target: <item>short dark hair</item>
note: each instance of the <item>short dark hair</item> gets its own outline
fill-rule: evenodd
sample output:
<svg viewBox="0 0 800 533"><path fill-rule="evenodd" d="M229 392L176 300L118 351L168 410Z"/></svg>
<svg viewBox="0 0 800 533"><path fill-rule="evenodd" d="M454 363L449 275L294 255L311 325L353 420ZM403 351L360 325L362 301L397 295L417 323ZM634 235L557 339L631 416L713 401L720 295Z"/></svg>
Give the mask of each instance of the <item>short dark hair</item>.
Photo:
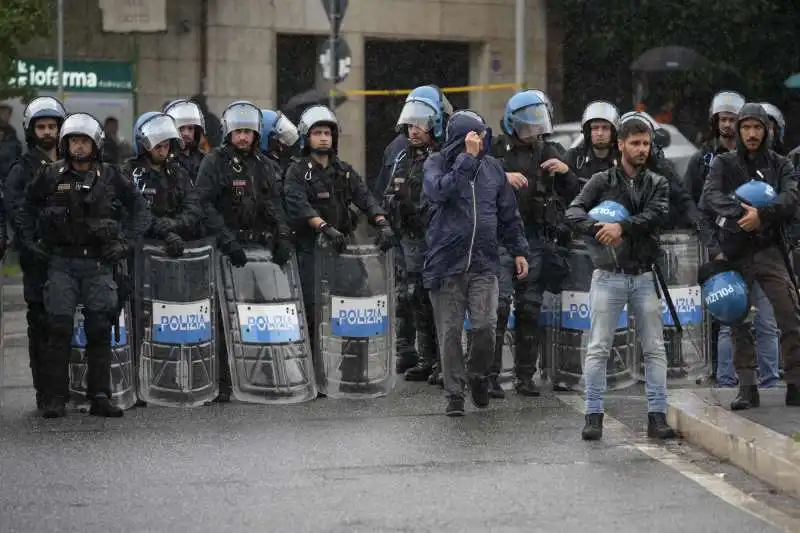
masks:
<svg viewBox="0 0 800 533"><path fill-rule="evenodd" d="M624 140L633 135L645 133L648 133L652 135L652 131L650 127L643 119L637 118L631 118L624 121L620 126L618 136L619 140Z"/></svg>

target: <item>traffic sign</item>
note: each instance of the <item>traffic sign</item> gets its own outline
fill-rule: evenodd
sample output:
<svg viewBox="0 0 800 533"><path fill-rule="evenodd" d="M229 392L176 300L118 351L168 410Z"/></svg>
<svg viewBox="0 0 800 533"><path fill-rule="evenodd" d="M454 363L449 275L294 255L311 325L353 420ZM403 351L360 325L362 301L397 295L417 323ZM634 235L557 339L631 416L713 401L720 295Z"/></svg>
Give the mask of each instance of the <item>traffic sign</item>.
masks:
<svg viewBox="0 0 800 533"><path fill-rule="evenodd" d="M327 39L321 42L318 48L318 62L321 68L321 72L324 79L336 83L342 82L348 76L351 69L352 57L351 51L346 41L342 38L337 38L333 43L334 45L333 64L336 68L332 68L331 63L331 58L330 47L331 41Z"/></svg>
<svg viewBox="0 0 800 533"><path fill-rule="evenodd" d="M329 21L333 25L334 29L333 33L338 36L340 27L349 3L348 0L321 0Z"/></svg>

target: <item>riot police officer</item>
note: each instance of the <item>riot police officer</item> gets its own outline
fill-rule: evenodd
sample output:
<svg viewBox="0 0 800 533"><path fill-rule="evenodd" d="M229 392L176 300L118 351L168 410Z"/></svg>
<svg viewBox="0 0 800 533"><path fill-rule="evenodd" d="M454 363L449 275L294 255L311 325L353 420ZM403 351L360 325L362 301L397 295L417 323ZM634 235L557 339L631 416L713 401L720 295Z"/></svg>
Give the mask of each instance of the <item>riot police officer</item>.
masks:
<svg viewBox="0 0 800 533"><path fill-rule="evenodd" d="M174 154L181 167L185 169L193 183L195 182L200 166L205 154L200 150L200 144L205 132L205 119L200 107L193 101L183 99L170 102L164 107L164 112L174 119L175 126L180 133L181 147Z"/></svg>
<svg viewBox="0 0 800 533"><path fill-rule="evenodd" d="M784 138L786 127L786 121L784 115L777 106L767 102L762 102L761 105L769 117L769 131L770 135L771 149L780 155L787 155L787 150L784 144Z"/></svg>
<svg viewBox="0 0 800 533"><path fill-rule="evenodd" d="M91 403L90 415L118 417L124 413L110 402L111 329L120 312L115 275L116 267L131 253L131 245L140 238L149 225L150 217L141 193L112 166L102 163L103 132L100 123L91 115L76 112L65 119L59 135L59 148L64 159L48 166L27 188L21 220L24 247L43 261L50 261L44 292L44 301L49 323L49 336L42 360L40 382L43 389L44 418L64 417L69 390L68 369L75 310L79 303L83 303L85 320L88 399Z"/></svg>
<svg viewBox="0 0 800 533"><path fill-rule="evenodd" d="M607 170L613 166L616 158L617 126L620 117L618 109L611 103L604 101L594 101L587 105L582 116L581 125L583 140L580 145L570 149L566 155L566 162L577 176L581 183L585 183L595 173Z"/></svg>
<svg viewBox="0 0 800 533"><path fill-rule="evenodd" d="M399 237L403 269L397 268L397 323L401 322L401 312L410 311L411 323L409 329L417 334L407 336L412 339L416 338L416 347L401 344L401 325L397 327L398 339L398 371L408 364L399 360L410 355L399 350L406 347L412 355L419 355L416 365L405 370L405 379L409 381L424 381L430 378L438 367L438 353L434 328L433 308L422 279L423 265L427 249L425 238L427 230L427 218L421 195L424 175L423 166L429 154L438 147L443 140L447 118L452 112L452 107L438 88L434 86L424 86L413 90L407 98L397 123L397 130L405 132L409 140L409 146L399 154L395 160L386 193L386 203L393 227Z"/></svg>
<svg viewBox="0 0 800 533"><path fill-rule="evenodd" d="M260 151L260 137L262 129L262 113L255 105L247 101L235 101L226 108L221 116L223 144L206 155L201 165L197 180L197 194L206 213L208 230L217 235L218 248L229 258L233 267L243 267L247 262L245 247L266 247L271 249L275 263L282 267L290 259L292 250L291 234L281 199L280 177L276 168ZM229 402L232 388L228 358L224 354L224 341L219 348L220 380L219 402Z"/></svg>
<svg viewBox="0 0 800 533"><path fill-rule="evenodd" d="M500 153L509 182L516 188L518 205L529 244L529 276L514 281L515 319L515 387L518 394L537 397L540 393L533 380L538 360L539 338L542 332L538 324L544 291L559 292L561 283L567 274L566 247L572 237L564 218L565 208L579 191L580 183L576 175L564 161L564 156L560 147L542 137L552 133L552 109L547 98L542 98L540 91L524 91L512 96L505 108L503 126L507 136L505 145ZM509 309L498 306L498 339L501 335L500 327L506 325ZM502 343L497 343L494 370L498 371L502 357ZM498 388L490 381L490 389Z"/></svg>
<svg viewBox="0 0 800 533"><path fill-rule="evenodd" d="M309 108L302 113L298 125L298 130L301 136L301 157L288 168L284 180L284 190L287 212L296 229L297 241L297 251L305 309L314 310L315 289L314 282L314 253L317 234L322 234L338 252L345 249L348 237L356 230L357 217L351 209L351 205L367 215L370 221L379 229L382 248L393 247L394 236L384 212L359 175L351 166L338 157L339 125L335 114L327 107L318 105ZM313 312L307 312L307 319L312 338L312 346L316 347L316 322ZM321 373L321 359L315 348L314 353L319 388L324 389Z"/></svg>
<svg viewBox="0 0 800 533"><path fill-rule="evenodd" d="M281 170L280 174L282 178L283 171L288 167L291 160L293 148L299 139L297 128L282 112L262 108L262 129L260 137L260 148L263 154L272 161L276 163Z"/></svg>
<svg viewBox="0 0 800 533"><path fill-rule="evenodd" d="M63 104L57 99L50 97L39 97L30 102L23 113L23 125L28 152L13 165L5 182L4 205L7 212L18 243L22 242L22 233L16 214L23 205L25 187L49 164L57 160L59 131L66 114ZM39 382L39 368L47 338L47 323L43 299L43 289L47 273L47 264L23 247L20 247L19 258L23 276L23 292L27 307L28 339L28 346L30 365L36 397L37 408L42 409L42 389Z"/></svg>

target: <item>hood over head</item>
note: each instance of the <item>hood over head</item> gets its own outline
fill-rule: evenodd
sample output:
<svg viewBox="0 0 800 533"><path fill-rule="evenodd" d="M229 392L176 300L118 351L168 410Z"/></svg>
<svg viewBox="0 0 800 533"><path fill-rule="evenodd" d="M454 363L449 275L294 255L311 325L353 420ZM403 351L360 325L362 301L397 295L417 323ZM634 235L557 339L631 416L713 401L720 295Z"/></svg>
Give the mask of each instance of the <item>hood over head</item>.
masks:
<svg viewBox="0 0 800 533"><path fill-rule="evenodd" d="M447 162L448 166L452 165L458 155L466 150L465 145L465 139L470 130L480 134L486 131L487 127L482 118L472 111L463 110L459 111L452 115L447 125L444 144L441 153Z"/></svg>
<svg viewBox="0 0 800 533"><path fill-rule="evenodd" d="M768 149L770 145L769 134L769 116L762 106L757 103L746 103L740 110L737 121L736 134L737 151L743 154L747 153L748 151L740 135L740 128L743 121L750 119L758 120L764 126L765 132L765 136L757 152L763 152Z"/></svg>

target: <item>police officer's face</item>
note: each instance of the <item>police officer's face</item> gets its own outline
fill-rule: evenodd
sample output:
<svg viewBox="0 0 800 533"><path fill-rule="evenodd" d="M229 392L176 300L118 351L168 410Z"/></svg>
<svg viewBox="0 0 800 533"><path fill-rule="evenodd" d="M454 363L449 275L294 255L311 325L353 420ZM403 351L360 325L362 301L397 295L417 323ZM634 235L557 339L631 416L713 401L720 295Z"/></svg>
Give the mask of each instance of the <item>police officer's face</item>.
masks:
<svg viewBox="0 0 800 533"><path fill-rule="evenodd" d="M408 136L410 141L412 145L416 147L425 146L430 144L430 137L429 133L422 129L417 126L410 125L408 129Z"/></svg>
<svg viewBox="0 0 800 533"><path fill-rule="evenodd" d="M737 118L735 114L728 112L720 112L717 116L719 133L721 137L731 138L735 136L735 130Z"/></svg>
<svg viewBox="0 0 800 533"><path fill-rule="evenodd" d="M746 119L740 124L739 129L740 136L747 149L750 151L755 151L759 149L766 135L766 130L763 124L759 121L755 119Z"/></svg>
<svg viewBox="0 0 800 533"><path fill-rule="evenodd" d="M593 147L601 150L610 148L612 132L611 124L607 121L603 120L597 120L590 122L591 142Z"/></svg>
<svg viewBox="0 0 800 533"><path fill-rule="evenodd" d="M309 139L310 147L315 150L322 149L328 149L332 147L333 137L331 128L328 126L316 126L309 131Z"/></svg>
<svg viewBox="0 0 800 533"><path fill-rule="evenodd" d="M34 128L34 132L37 139L38 146L45 150L51 150L57 144L58 130L58 123L56 119L50 118L41 118L36 120Z"/></svg>
<svg viewBox="0 0 800 533"><path fill-rule="evenodd" d="M82 135L73 135L68 137L68 149L71 156L77 160L86 160L90 158L93 150L93 143L90 137Z"/></svg>
<svg viewBox="0 0 800 533"><path fill-rule="evenodd" d="M170 141L163 141L150 150L150 154L151 158L154 163L159 164L164 162L168 156L170 151Z"/></svg>
<svg viewBox="0 0 800 533"><path fill-rule="evenodd" d="M237 129L232 132L231 137L231 142L236 148L244 151L249 150L253 143L254 142L255 134L252 130L244 129Z"/></svg>
<svg viewBox="0 0 800 533"><path fill-rule="evenodd" d="M635 168L641 168L645 163L651 150L651 135L648 133L633 133L626 138L618 140L618 147L623 158L628 164Z"/></svg>
<svg viewBox="0 0 800 533"><path fill-rule="evenodd" d="M185 125L180 127L179 131L182 143L185 148L189 148L194 146L195 142L195 126L191 125Z"/></svg>

